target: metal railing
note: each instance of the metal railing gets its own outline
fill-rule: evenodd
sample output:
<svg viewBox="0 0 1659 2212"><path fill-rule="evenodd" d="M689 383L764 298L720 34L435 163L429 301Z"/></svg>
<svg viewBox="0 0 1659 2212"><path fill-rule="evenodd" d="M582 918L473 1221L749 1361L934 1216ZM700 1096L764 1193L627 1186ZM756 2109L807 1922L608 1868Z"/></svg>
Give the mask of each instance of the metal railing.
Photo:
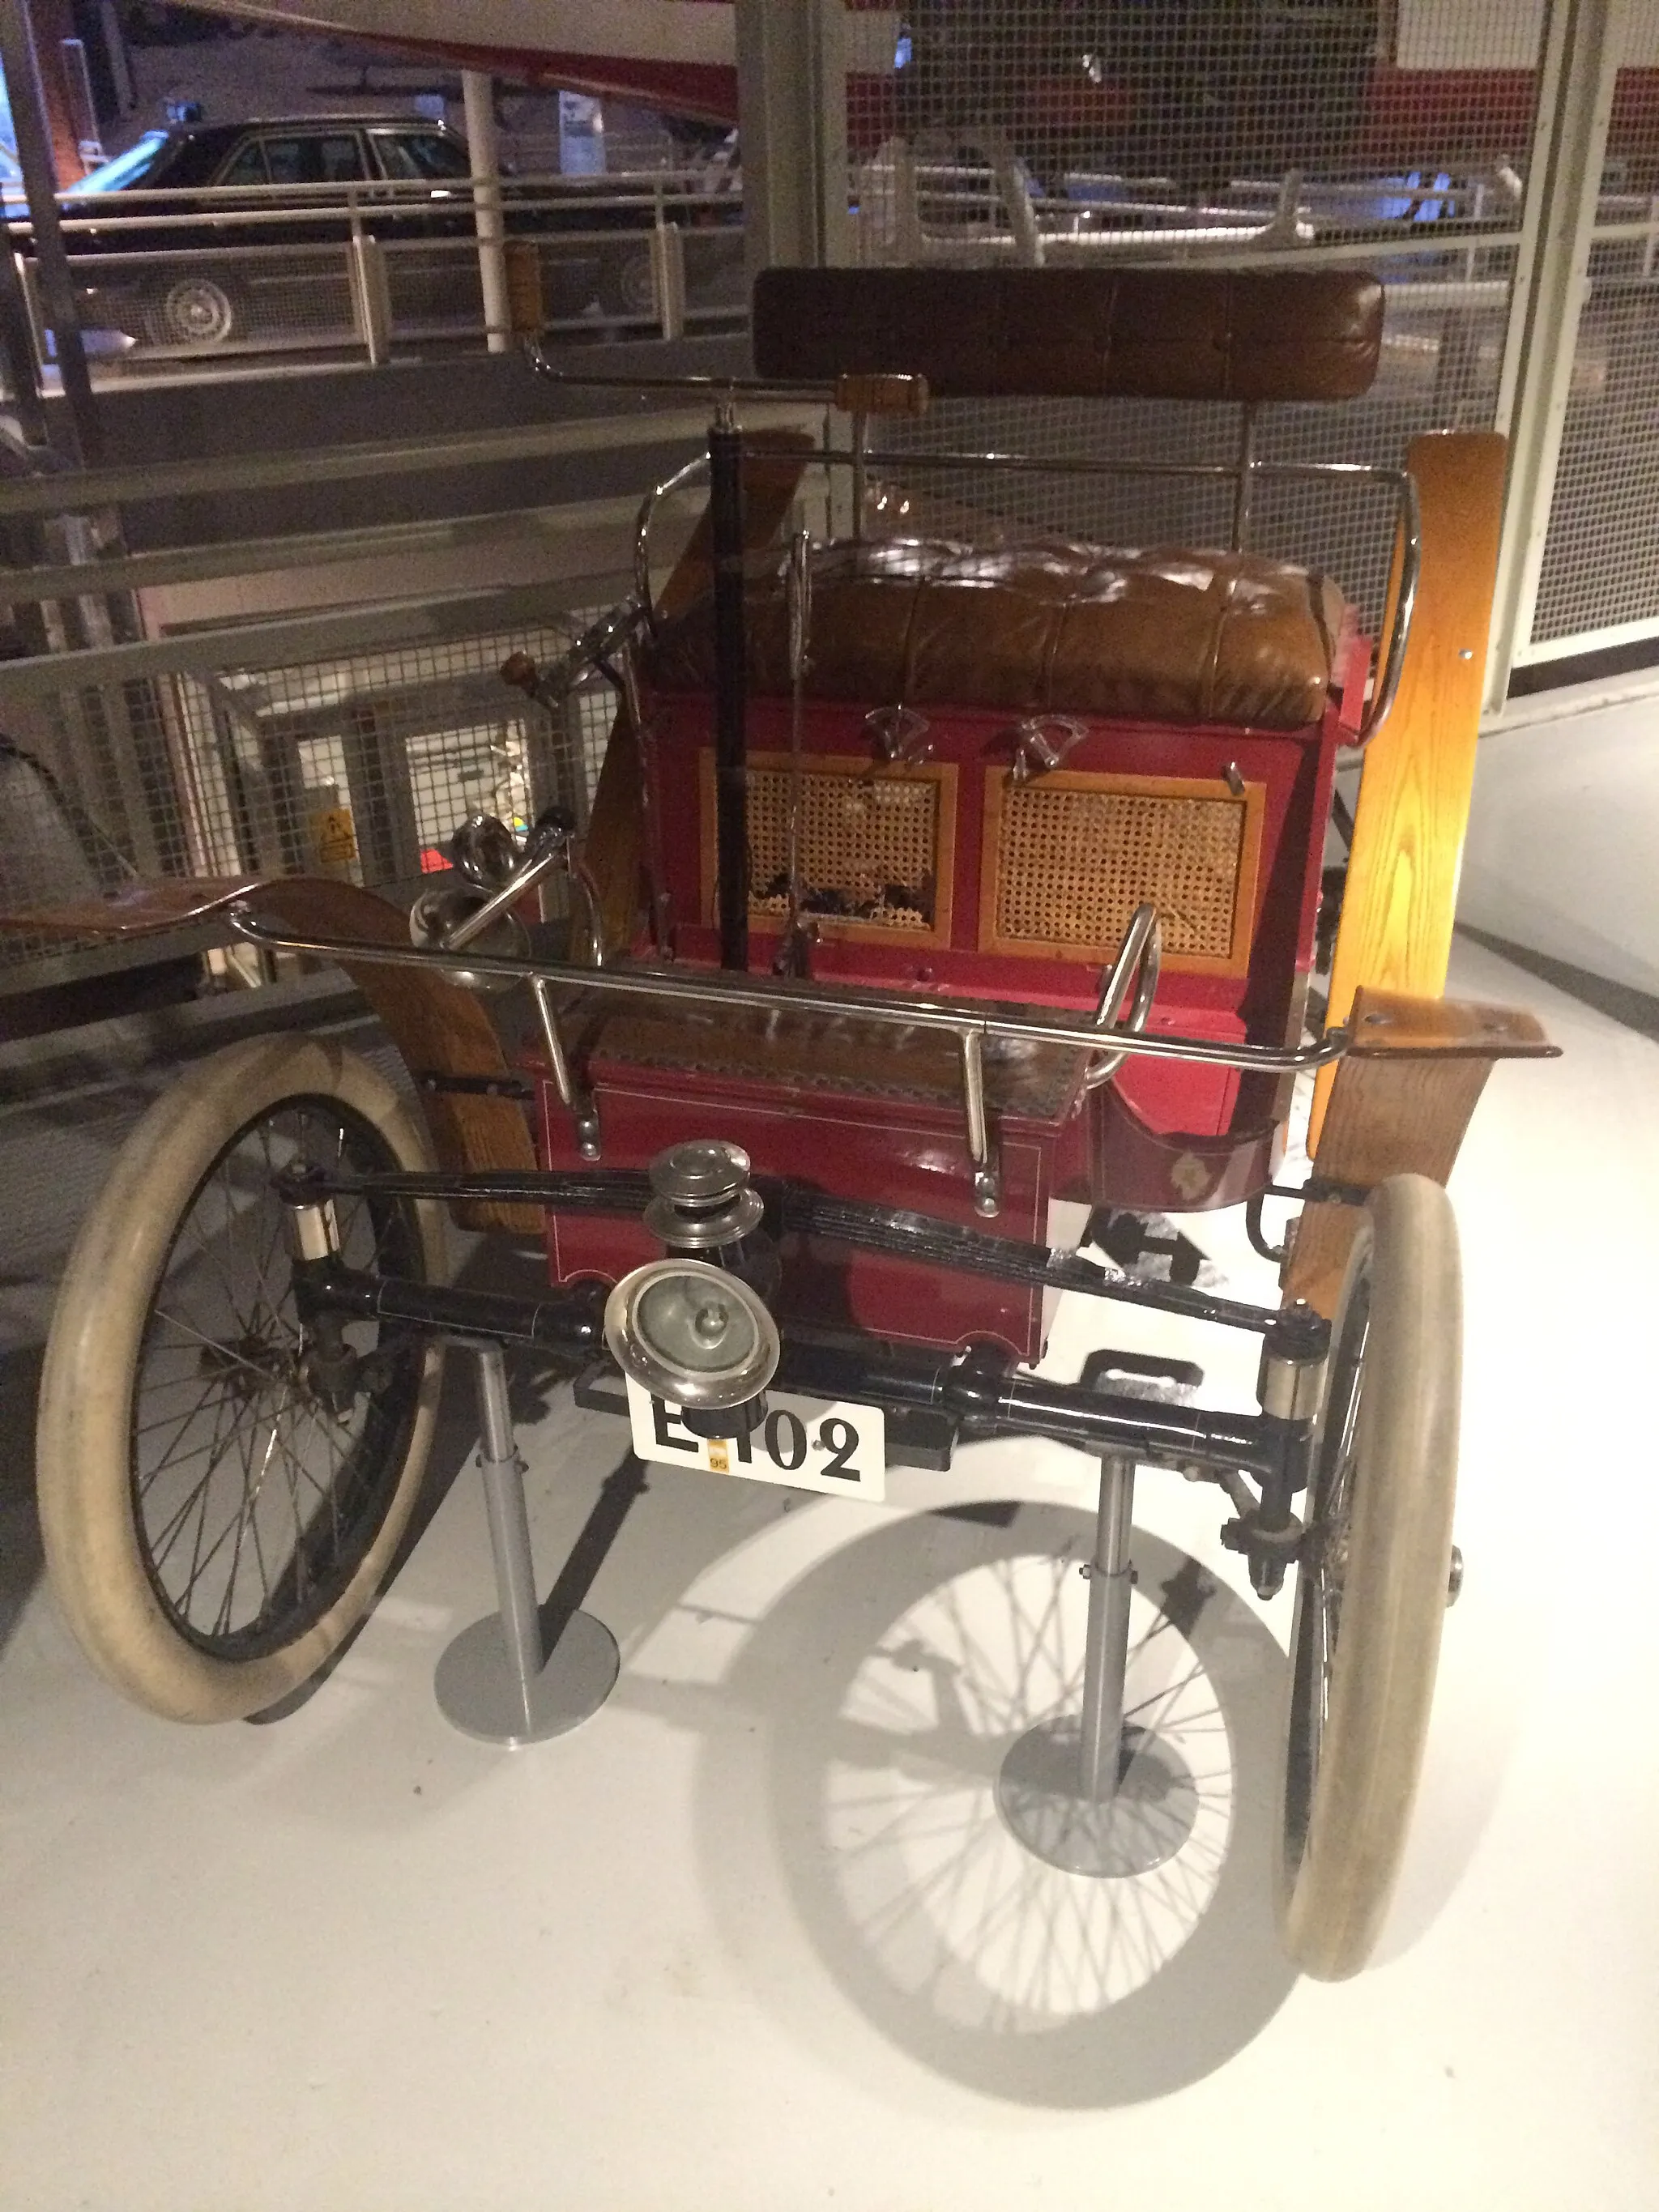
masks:
<svg viewBox="0 0 1659 2212"><path fill-rule="evenodd" d="M1062 190L1042 190L1005 147L981 164L927 159L902 140L894 140L854 170L854 236L860 261L892 263L1021 259L1034 264L1200 253L1317 246L1436 247L1512 243L1524 193L1523 179L1505 164L1488 174L1436 177L1427 183L1387 176L1338 179L1310 179L1294 168L1278 179L1242 179L1196 204L1166 180L1103 173L1068 172ZM1603 209L1608 221L1637 211L1608 193Z"/></svg>
<svg viewBox="0 0 1659 2212"><path fill-rule="evenodd" d="M617 330L672 337L746 315L740 196L707 189L694 172L611 178L599 191L551 178L435 184L401 180L142 191L64 202L61 225L85 329L108 334L94 351L160 361L351 347L379 364L394 344L486 334L476 211L500 208L508 239L534 251L550 331ZM35 279L31 225L15 219L7 223L30 302L39 364L44 371L52 352Z"/></svg>
<svg viewBox="0 0 1659 2212"><path fill-rule="evenodd" d="M323 938L260 920L252 905L231 907L229 921L238 936L264 951L439 970L468 988L493 981L527 984L534 996L562 1102L575 1121L579 1140L599 1150L591 1103L571 1081L555 991L576 998L614 998L674 1009L829 1016L912 1033L918 1030L951 1039L957 1048L962 1115L976 1212L994 1218L1001 1207L1001 1178L987 1096L985 1053L988 1044L1014 1044L1070 1049L1090 1061L1139 1057L1227 1067L1259 1074L1294 1075L1329 1065L1347 1050L1347 1032L1333 1028L1312 1043L1279 1047L1145 1030L1123 1014L1117 974L1132 975L1141 955L1139 915L1132 921L1116 960L1103 973L1099 1009L1094 1015L1048 1012L1034 1006L1018 1012L968 999L707 971L691 972L638 965L595 966Z"/></svg>
<svg viewBox="0 0 1659 2212"><path fill-rule="evenodd" d="M0 823L0 908L50 904L36 861L52 840L82 852L86 890L143 877L320 872L407 896L434 867L456 823L479 810L522 823L554 802L584 823L614 708L604 682L580 684L553 714L501 680L501 664L516 653L544 664L630 585L635 512L666 449L702 445L708 410L690 405L651 414L629 410L443 436L385 440L290 454L161 464L0 481L0 520L70 517L143 501L483 466L509 458L639 454L637 490L592 500L215 545L0 570L0 599L15 606L97 610L112 592L362 561L362 603L125 640L91 621L68 630L72 647L0 662L0 727L23 757L0 756L10 814ZM539 538L553 568L583 566L553 580L498 588L412 592L392 564L405 555L477 547L495 532ZM0 995L222 942L223 929L194 927L137 947L0 936ZM817 423L817 412L796 405L756 411L757 422Z"/></svg>

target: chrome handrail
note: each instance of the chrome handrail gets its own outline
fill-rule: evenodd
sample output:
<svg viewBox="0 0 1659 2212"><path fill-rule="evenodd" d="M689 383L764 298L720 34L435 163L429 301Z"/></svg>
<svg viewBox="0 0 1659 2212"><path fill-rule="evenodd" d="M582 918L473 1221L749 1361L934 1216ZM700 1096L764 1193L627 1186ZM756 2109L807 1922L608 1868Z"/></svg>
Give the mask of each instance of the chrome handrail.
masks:
<svg viewBox="0 0 1659 2212"><path fill-rule="evenodd" d="M970 1030L987 1041L1051 1044L1094 1054L1101 1045L1093 1014L1044 1015L1024 1008L1017 1016L994 1011L987 1002L945 996L916 997L868 988L741 975L717 969L692 973L611 966L599 970L564 963L471 953L462 956L360 940L301 938L269 928L239 899L228 910L235 933L264 948L365 963L416 967L459 965L515 981L535 981L599 994L639 998L679 1005L840 1015L956 1035ZM1347 1048L1346 1031L1332 1029L1319 1043L1292 1048L1176 1035L1122 1033L1125 1056L1191 1061L1262 1073L1292 1074L1317 1069L1338 1059Z"/></svg>
<svg viewBox="0 0 1659 2212"><path fill-rule="evenodd" d="M580 1097L568 1068L551 991L639 1000L661 1006L852 1017L894 1028L922 1029L952 1037L960 1054L963 1110L977 1211L989 1217L1000 1209L1000 1178L993 1155L984 1081L983 1054L987 1042L1048 1043L1096 1057L1101 1033L1092 1013L1069 1018L1024 1007L1013 1013L984 1002L946 996L922 998L866 988L755 976L716 969L691 973L624 966L595 968L500 955L466 954L301 935L263 924L244 899L228 908L228 922L237 935L258 947L368 965L424 968L529 983L532 989L560 1093ZM1273 1074L1297 1073L1335 1061L1347 1048L1346 1032L1334 1028L1309 1047L1279 1047L1126 1030L1115 1032L1112 1048L1124 1056L1174 1060Z"/></svg>

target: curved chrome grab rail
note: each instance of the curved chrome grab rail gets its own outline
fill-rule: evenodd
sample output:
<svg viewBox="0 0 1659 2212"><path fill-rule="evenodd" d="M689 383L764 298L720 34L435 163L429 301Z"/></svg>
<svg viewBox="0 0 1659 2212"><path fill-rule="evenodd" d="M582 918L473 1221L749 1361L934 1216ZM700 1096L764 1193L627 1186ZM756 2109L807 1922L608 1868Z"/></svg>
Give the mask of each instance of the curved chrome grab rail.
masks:
<svg viewBox="0 0 1659 2212"><path fill-rule="evenodd" d="M1401 552L1400 572L1389 637L1380 661L1371 696L1358 737L1361 746L1369 743L1384 724L1394 705L1402 672L1420 575L1421 553L1421 508L1416 482L1408 471L1397 473Z"/></svg>
<svg viewBox="0 0 1659 2212"><path fill-rule="evenodd" d="M1155 905L1143 902L1132 916L1115 963L1103 977L1095 1017L1097 1030L1114 1030L1133 1036L1144 1031L1151 1012L1161 966L1162 948L1161 928ZM1127 1046L1099 1054L1083 1076L1085 1091L1100 1089L1118 1072L1128 1053Z"/></svg>

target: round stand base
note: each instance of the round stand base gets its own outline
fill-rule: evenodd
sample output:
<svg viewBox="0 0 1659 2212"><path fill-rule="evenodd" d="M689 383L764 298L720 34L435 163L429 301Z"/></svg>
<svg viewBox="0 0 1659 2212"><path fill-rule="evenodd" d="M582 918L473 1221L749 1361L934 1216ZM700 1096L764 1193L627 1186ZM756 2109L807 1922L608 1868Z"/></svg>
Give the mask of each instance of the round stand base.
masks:
<svg viewBox="0 0 1659 2212"><path fill-rule="evenodd" d="M1074 1717L1042 1722L1017 1739L1005 1757L997 1781L998 1809L1016 1838L1036 1856L1067 1872L1091 1877L1123 1877L1146 1872L1176 1855L1193 1829L1198 1809L1197 1787L1177 1754L1148 1731L1127 1727L1121 1741L1118 1791L1109 1802L1097 1802L1079 1794L1079 1723Z"/></svg>
<svg viewBox="0 0 1659 2212"><path fill-rule="evenodd" d="M542 1741L575 1728L596 1712L607 1698L619 1672L619 1649L607 1628L592 1616L579 1610L571 1616L538 1676L522 1686L510 1658L500 1614L477 1620L447 1645L435 1668L434 1692L442 1712L457 1729L485 1741L512 1747Z"/></svg>

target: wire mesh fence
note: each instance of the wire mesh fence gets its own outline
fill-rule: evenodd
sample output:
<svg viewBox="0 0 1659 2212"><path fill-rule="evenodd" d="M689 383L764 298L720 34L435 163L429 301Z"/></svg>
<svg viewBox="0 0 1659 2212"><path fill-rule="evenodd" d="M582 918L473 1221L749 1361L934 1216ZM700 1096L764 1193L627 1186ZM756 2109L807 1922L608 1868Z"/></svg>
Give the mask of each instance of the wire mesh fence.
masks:
<svg viewBox="0 0 1659 2212"><path fill-rule="evenodd" d="M1607 174L1589 258L1588 291L1580 321L1531 635L1533 646L1572 644L1580 650L1612 633L1659 630L1659 543L1651 521L1659 495L1659 9L1649 5L1632 11L1625 63L1616 76Z"/></svg>
<svg viewBox="0 0 1659 2212"><path fill-rule="evenodd" d="M1381 370L1370 396L1338 409L1294 405L1267 410L1257 448L1262 459L1357 459L1397 466L1412 436L1431 428L1491 427L1498 407L1537 89L1542 10L1485 0L1455 9L1423 0L1175 0L1154 8L1115 0L926 0L908 9L890 55L856 32L846 88L854 251L873 262L1246 264L1311 253L1317 264L1369 267L1385 281L1387 307ZM875 495L883 523L969 531L1053 532L1138 544L1225 543L1231 492L1201 487L1056 477L908 478L890 447ZM1182 403L1005 402L946 404L906 439L937 447L991 446L1058 457L1229 460L1237 447L1237 410ZM1380 617L1393 532L1387 495L1282 483L1259 489L1251 512L1251 545L1325 568L1375 623Z"/></svg>
<svg viewBox="0 0 1659 2212"><path fill-rule="evenodd" d="M210 646L191 670L8 701L0 679L0 713L10 738L0 742L0 906L15 911L118 887L133 878L319 874L404 896L423 876L447 866L447 841L469 813L494 813L521 833L542 807L557 803L585 826L612 715L612 694L601 680L578 689L557 719L501 681L501 663L516 652L545 662L596 610L587 607L556 622L277 665L213 665ZM0 933L0 970L19 988L45 954L62 954L62 940Z"/></svg>

